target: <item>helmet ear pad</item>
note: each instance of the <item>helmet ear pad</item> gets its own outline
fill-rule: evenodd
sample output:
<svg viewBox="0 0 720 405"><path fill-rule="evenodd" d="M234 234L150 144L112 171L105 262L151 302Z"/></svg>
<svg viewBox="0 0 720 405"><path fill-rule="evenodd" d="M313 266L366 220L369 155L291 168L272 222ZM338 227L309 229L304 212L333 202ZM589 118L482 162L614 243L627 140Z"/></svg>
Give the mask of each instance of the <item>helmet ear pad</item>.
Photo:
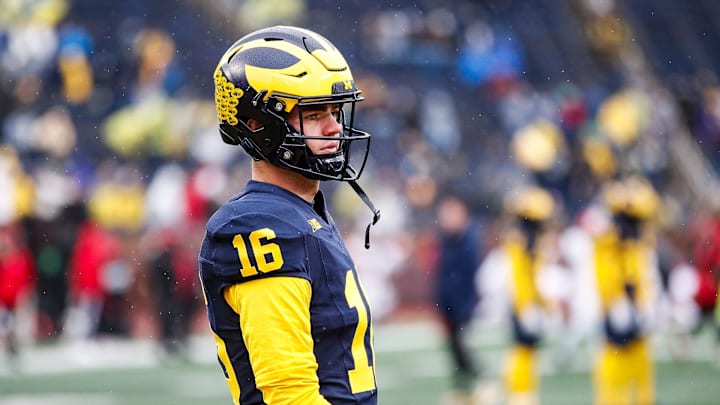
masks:
<svg viewBox="0 0 720 405"><path fill-rule="evenodd" d="M292 132L286 121L287 113L283 111L284 103L273 96L263 101L264 92L257 92L250 87L245 90L246 95L239 100L238 110L243 111L243 116L238 118L237 126L222 122L219 126L221 136L224 142L233 145L240 145L256 160L270 160L274 162L279 152L280 147L285 141L286 135ZM251 128L247 123L251 119L259 124L257 128ZM273 105L275 109L268 108Z"/></svg>

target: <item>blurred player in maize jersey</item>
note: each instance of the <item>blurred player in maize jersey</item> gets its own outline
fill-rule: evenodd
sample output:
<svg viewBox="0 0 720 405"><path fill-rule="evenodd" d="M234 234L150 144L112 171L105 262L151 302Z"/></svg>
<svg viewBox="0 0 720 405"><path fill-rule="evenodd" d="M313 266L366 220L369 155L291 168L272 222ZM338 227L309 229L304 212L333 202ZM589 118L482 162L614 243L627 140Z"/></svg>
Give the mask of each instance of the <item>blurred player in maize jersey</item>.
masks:
<svg viewBox="0 0 720 405"><path fill-rule="evenodd" d="M367 160L370 135L353 128L355 104L363 99L343 56L327 39L307 29L278 26L254 31L234 43L222 57L214 73L216 103L222 139L231 145L241 145L252 158L252 178L241 192L221 206L209 220L198 259L210 326L216 341L218 357L235 404L377 404L372 316L354 263L327 208L327 203L319 187L321 180L347 181L374 213L373 224L380 215L356 182ZM350 154L351 146L361 145L358 154Z"/></svg>
<svg viewBox="0 0 720 405"><path fill-rule="evenodd" d="M659 198L650 183L642 177L631 176L611 182L603 189L603 200L612 217L612 224L606 232L595 238L594 245L594 260L605 335L605 342L596 360L594 373L595 404L600 405L655 404L654 387L654 375L648 330L652 317L659 286L657 265L654 250L654 242L649 225L658 208Z"/></svg>
<svg viewBox="0 0 720 405"><path fill-rule="evenodd" d="M507 358L504 379L508 405L539 404L539 382L537 366L537 350L542 336L543 320L546 303L538 283L543 268L553 260L549 254L552 250L544 237L548 222L553 216L555 205L552 195L544 189L536 186L523 186L506 196L505 209L511 218L512 226L502 243L502 249L508 261L508 280L513 338L513 343Z"/></svg>

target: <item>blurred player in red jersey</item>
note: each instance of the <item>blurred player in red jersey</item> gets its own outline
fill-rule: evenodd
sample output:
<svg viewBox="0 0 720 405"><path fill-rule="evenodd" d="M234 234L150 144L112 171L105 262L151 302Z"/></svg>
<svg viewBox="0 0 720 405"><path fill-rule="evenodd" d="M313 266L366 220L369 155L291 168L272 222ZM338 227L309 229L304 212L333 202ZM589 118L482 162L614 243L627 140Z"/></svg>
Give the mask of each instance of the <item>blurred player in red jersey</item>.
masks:
<svg viewBox="0 0 720 405"><path fill-rule="evenodd" d="M704 324L710 323L714 329L717 361L720 361L720 300L717 295L720 290L720 214L715 214L707 219L703 224L696 239L693 255L697 278L697 288L693 297L699 311L699 319L693 330L699 331Z"/></svg>
<svg viewBox="0 0 720 405"><path fill-rule="evenodd" d="M27 298L32 286L34 275L34 265L32 256L23 239L20 227L12 223L0 227L0 338L4 338L7 352L12 355L17 354L18 346L16 331L16 310L23 300Z"/></svg>

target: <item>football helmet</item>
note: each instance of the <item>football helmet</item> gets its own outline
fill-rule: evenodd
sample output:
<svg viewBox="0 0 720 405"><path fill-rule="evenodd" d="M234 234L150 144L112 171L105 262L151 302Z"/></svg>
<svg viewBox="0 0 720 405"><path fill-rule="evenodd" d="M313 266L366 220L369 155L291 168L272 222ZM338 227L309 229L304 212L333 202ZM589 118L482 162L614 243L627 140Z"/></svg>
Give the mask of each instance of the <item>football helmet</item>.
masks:
<svg viewBox="0 0 720 405"><path fill-rule="evenodd" d="M523 185L513 190L505 196L504 204L504 208L507 213L518 218L538 222L544 222L549 220L553 215L555 211L555 202L551 193L543 188L533 185Z"/></svg>
<svg viewBox="0 0 720 405"><path fill-rule="evenodd" d="M503 203L505 212L512 221L516 228L514 232L518 232L524 238L525 249L534 250L545 227L552 219L556 209L555 205L555 201L551 193L547 190L537 185L528 184L519 186L506 195Z"/></svg>
<svg viewBox="0 0 720 405"><path fill-rule="evenodd" d="M347 62L335 46L324 37L310 30L287 26L275 26L250 33L237 41L223 55L214 72L215 98L220 133L225 143L242 146L254 160L265 160L276 166L290 169L312 179L354 181L361 175L369 154L370 134L354 129L355 104L364 99L356 85ZM303 134L302 109L308 107L335 103L341 107L338 121L344 128L337 137L310 136ZM316 155L305 144L308 139L338 140L340 145L336 153ZM294 108L298 108L301 120L298 128L294 128L286 119ZM355 166L351 165L350 146L358 140L362 146L359 153L353 155ZM247 124L250 118L261 124L259 128L253 129Z"/></svg>
<svg viewBox="0 0 720 405"><path fill-rule="evenodd" d="M602 191L602 195L603 201L608 209L615 215L623 214L629 217L644 221L653 218L659 210L661 201L659 196L648 179L644 177L636 175L632 175L626 178L612 181L606 184Z"/></svg>

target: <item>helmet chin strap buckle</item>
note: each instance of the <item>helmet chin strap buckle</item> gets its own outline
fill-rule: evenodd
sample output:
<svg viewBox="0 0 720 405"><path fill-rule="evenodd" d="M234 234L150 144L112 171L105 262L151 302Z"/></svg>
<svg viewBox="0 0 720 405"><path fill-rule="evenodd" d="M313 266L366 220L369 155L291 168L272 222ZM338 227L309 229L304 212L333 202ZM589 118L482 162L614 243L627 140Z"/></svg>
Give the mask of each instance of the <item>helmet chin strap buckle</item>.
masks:
<svg viewBox="0 0 720 405"><path fill-rule="evenodd" d="M380 210L376 208L365 192L355 180L348 182L365 204L369 207L373 214L373 218L371 222L367 225L365 233L365 248L369 250L370 244L370 230L371 226L376 224L379 220L381 215Z"/></svg>

